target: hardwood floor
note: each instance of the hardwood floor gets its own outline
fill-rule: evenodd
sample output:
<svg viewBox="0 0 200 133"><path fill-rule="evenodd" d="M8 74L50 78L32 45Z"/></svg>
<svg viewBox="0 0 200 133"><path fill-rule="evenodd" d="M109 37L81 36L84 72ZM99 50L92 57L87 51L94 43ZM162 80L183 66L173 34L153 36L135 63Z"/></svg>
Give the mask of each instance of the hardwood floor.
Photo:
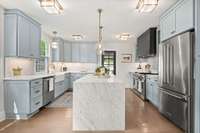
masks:
<svg viewBox="0 0 200 133"><path fill-rule="evenodd" d="M176 127L170 122L162 116L159 113L151 104L147 102L145 103L131 92L130 90L126 90L126 131L118 131L108 132L109 133L182 133L182 131ZM45 108L39 113L30 119L29 120L25 120L15 121L7 120L1 123L0 124L0 133L77 133L72 131L72 111L71 109L59 108L53 108L47 109ZM100 133L107 133L107 130L102 132L97 132ZM90 133L88 132L80 132L83 133Z"/></svg>

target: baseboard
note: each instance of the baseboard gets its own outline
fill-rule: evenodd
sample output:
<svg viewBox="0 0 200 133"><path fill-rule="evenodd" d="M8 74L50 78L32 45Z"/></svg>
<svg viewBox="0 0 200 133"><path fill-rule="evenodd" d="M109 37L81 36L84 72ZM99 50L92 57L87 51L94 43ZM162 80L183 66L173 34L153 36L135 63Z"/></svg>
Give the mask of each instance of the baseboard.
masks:
<svg viewBox="0 0 200 133"><path fill-rule="evenodd" d="M5 120L5 112L1 111L0 114L0 122L4 120Z"/></svg>

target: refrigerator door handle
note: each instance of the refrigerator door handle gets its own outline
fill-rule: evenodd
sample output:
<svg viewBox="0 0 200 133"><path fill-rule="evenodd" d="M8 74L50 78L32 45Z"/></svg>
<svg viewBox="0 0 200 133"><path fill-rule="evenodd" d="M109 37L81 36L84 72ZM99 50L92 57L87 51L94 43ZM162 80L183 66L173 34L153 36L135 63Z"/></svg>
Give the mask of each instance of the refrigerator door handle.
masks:
<svg viewBox="0 0 200 133"><path fill-rule="evenodd" d="M178 96L163 90L160 90L163 92L171 96L176 98L185 102L187 101L186 97L184 97Z"/></svg>

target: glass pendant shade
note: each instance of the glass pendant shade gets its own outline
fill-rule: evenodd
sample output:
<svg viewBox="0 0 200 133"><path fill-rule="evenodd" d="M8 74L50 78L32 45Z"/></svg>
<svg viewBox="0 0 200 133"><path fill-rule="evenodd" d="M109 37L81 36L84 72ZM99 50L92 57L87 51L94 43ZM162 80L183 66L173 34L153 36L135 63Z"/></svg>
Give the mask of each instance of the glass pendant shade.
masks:
<svg viewBox="0 0 200 133"><path fill-rule="evenodd" d="M38 0L40 1L40 5L47 13L52 14L59 14L63 12L63 8L57 0Z"/></svg>
<svg viewBox="0 0 200 133"><path fill-rule="evenodd" d="M139 0L138 4L136 8L139 12L150 12L154 10L158 4L158 0Z"/></svg>

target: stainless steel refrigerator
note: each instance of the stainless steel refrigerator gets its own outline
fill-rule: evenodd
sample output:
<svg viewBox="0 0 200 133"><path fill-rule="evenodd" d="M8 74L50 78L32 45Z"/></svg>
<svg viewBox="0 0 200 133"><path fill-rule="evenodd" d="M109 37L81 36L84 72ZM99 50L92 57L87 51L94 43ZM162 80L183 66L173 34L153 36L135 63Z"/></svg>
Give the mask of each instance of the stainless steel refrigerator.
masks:
<svg viewBox="0 0 200 133"><path fill-rule="evenodd" d="M192 32L187 32L172 38L159 45L159 71L160 93L160 105L159 109L161 113L178 126L187 132L190 133L192 128L191 125L192 125L191 121L192 117L192 92L193 75L192 77L193 70L192 66L193 60L193 55L192 55L194 39L194 33Z"/></svg>

